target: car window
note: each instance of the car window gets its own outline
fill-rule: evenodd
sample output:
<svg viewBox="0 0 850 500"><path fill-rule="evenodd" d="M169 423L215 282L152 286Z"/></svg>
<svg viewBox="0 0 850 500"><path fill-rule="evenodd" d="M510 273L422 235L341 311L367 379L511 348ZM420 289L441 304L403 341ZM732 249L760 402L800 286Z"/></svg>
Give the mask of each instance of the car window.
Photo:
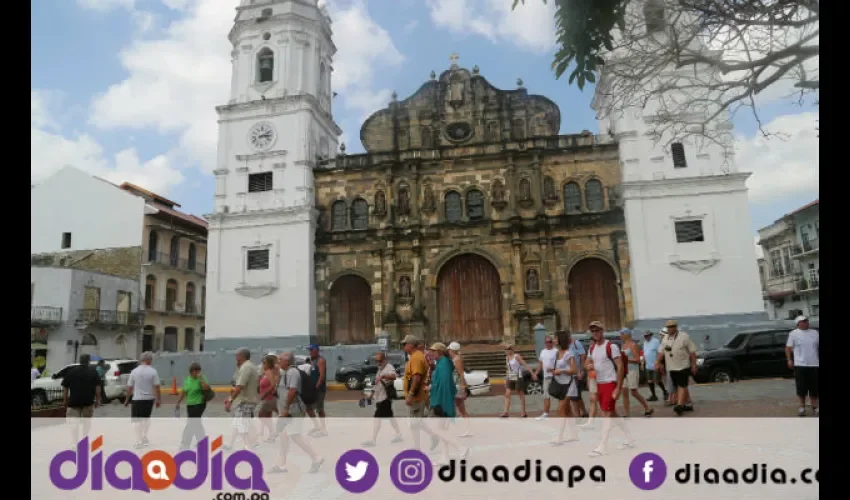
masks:
<svg viewBox="0 0 850 500"><path fill-rule="evenodd" d="M753 335L748 344L749 348L760 348L769 347L774 345L774 338L772 333L768 332Z"/></svg>
<svg viewBox="0 0 850 500"><path fill-rule="evenodd" d="M774 343L777 345L785 346L790 332L786 331L774 332Z"/></svg>
<svg viewBox="0 0 850 500"><path fill-rule="evenodd" d="M743 344L747 337L747 335L743 334L739 334L728 340L724 347L732 349L739 348Z"/></svg>
<svg viewBox="0 0 850 500"><path fill-rule="evenodd" d="M69 369L79 365L75 364L73 365L69 365L61 369L57 372L55 373L53 377L56 378L63 378L67 373Z"/></svg>
<svg viewBox="0 0 850 500"><path fill-rule="evenodd" d="M133 362L119 363L118 366L118 370L121 375L128 374L134 369L138 366L138 362L134 361Z"/></svg>

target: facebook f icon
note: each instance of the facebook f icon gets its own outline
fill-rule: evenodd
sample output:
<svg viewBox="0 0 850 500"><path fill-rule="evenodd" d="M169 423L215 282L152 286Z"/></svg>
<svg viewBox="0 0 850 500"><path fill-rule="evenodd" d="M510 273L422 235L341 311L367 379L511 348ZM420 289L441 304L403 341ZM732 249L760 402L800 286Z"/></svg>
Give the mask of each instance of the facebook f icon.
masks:
<svg viewBox="0 0 850 500"><path fill-rule="evenodd" d="M655 490L663 484L666 478L667 472L666 464L662 458L656 454L652 453L641 453L632 459L629 469L630 478L634 485L640 489L645 490Z"/></svg>

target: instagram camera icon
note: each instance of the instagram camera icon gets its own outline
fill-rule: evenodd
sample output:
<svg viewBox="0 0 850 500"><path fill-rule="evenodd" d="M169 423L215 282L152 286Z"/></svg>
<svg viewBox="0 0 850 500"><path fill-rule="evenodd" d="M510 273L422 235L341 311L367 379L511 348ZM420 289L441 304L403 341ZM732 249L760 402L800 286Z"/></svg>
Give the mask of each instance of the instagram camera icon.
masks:
<svg viewBox="0 0 850 500"><path fill-rule="evenodd" d="M390 469L390 477L396 488L405 493L418 493L427 488L433 478L433 466L429 458L424 454L417 450L405 450L400 453L393 459Z"/></svg>

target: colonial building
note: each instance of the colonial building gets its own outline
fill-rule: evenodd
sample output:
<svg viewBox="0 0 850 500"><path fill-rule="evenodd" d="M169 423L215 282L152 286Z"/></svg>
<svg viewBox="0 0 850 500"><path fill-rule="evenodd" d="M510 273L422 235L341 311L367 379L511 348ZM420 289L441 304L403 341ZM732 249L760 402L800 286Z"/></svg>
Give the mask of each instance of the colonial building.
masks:
<svg viewBox="0 0 850 500"><path fill-rule="evenodd" d="M341 155L317 168L315 184L320 221L316 236L316 278L318 298L318 333L326 344L370 342L384 329L397 339L410 332L430 340L456 340L467 343L528 342L534 325L585 331L590 320L602 320L610 330L620 328L631 320L628 249L622 209L617 195L620 178L616 144L588 132L559 136L561 114L557 105L546 97L530 94L519 81L517 89L501 90L488 82L475 66L470 71L455 64L425 83L409 98L394 101L367 119L359 132L366 154Z"/></svg>
<svg viewBox="0 0 850 500"><path fill-rule="evenodd" d="M763 295L767 304L767 311L772 319L787 320L802 314L809 315L814 319L819 317L819 199L795 211L785 215L770 225L759 230L759 242L764 254L764 270Z"/></svg>
<svg viewBox="0 0 850 500"><path fill-rule="evenodd" d="M116 308L111 299L102 299L86 288L87 299L82 319L98 318L102 321L88 321L90 325L105 324L106 318L132 311L140 320L132 332L126 332L121 352L133 358L143 350L199 350L203 343L205 300L206 221L178 210L179 204L127 182L119 186L67 166L31 190L31 264L40 268L72 268L132 280L135 286L122 285L121 308ZM76 309L60 313L38 308L52 305L33 302L33 319L41 321L45 314L53 323L76 322ZM34 297L38 298L48 284L43 282L35 287ZM80 339L63 339L82 342L85 331L79 330Z"/></svg>

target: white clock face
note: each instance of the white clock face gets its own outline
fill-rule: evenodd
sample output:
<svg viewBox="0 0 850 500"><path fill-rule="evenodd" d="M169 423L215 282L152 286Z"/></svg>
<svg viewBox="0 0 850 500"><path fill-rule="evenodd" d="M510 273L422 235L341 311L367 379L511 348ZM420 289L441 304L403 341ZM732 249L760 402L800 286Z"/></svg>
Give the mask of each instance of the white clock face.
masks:
<svg viewBox="0 0 850 500"><path fill-rule="evenodd" d="M258 123L252 127L249 133L249 140L250 144L255 150L262 151L269 149L274 144L276 137L275 129L268 123Z"/></svg>

